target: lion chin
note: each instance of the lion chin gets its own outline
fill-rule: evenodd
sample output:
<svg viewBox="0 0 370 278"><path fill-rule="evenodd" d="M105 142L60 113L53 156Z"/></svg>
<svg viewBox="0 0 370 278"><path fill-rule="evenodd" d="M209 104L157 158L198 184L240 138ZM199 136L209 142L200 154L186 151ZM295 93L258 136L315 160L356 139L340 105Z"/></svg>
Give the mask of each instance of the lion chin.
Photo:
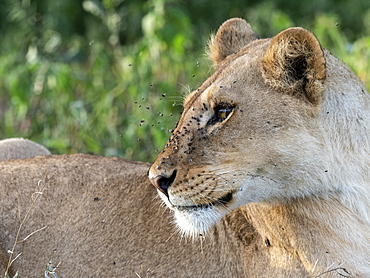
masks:
<svg viewBox="0 0 370 278"><path fill-rule="evenodd" d="M190 209L174 209L175 222L180 230L179 229L180 233L186 236L191 238L195 238L198 236L202 236L206 234L212 226L213 226L222 218L223 214L219 212L216 208L210 206L206 208Z"/></svg>
<svg viewBox="0 0 370 278"><path fill-rule="evenodd" d="M176 225L180 234L190 238L194 238L200 235L205 235L209 230L213 226L227 213L228 209L228 203L224 202L222 205L217 202L212 202L203 204L195 205L184 206L175 205L171 202L170 202L168 197L161 192L158 192L161 198L168 208L169 207L174 213L174 222ZM229 196L232 194L226 194Z"/></svg>
<svg viewBox="0 0 370 278"><path fill-rule="evenodd" d="M217 223L229 212L247 202L252 202L252 200L245 200L242 191L245 189L241 188L240 190L227 192L220 198L211 202L193 205L183 206L175 205L169 201L169 198L162 193L158 192L161 198L168 208L174 211L174 222L176 225L180 234L187 237L193 238L193 239L199 236L205 236L213 226Z"/></svg>

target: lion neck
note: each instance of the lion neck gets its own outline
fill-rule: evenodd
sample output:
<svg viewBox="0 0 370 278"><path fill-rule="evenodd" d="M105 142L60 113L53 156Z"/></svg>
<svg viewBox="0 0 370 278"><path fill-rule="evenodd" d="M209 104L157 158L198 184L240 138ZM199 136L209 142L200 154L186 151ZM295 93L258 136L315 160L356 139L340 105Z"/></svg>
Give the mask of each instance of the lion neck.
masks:
<svg viewBox="0 0 370 278"><path fill-rule="evenodd" d="M245 221L244 225L248 226L252 225L259 236L260 249L269 259L269 264L278 269L287 269L298 268L309 276L315 277L329 271L330 275L325 277L337 277L338 273L344 275L348 272L358 277L367 272L360 269L366 269L366 262L361 262L361 258L370 256L369 247L370 234L369 225L360 218L357 213L341 202L340 198L320 199L311 199L307 198L303 200L297 200L285 205L259 204L251 204L241 208ZM251 248L244 246L246 250Z"/></svg>
<svg viewBox="0 0 370 278"><path fill-rule="evenodd" d="M339 203L346 205L348 209L354 212L364 221L370 225L370 205L368 200L370 196L370 97L364 86L347 66L331 55L325 55L328 62L327 73L327 89L323 97L323 101L319 118L321 125L323 137L323 142L326 147L325 155L327 159L327 175L331 190L339 193L335 197L339 199Z"/></svg>

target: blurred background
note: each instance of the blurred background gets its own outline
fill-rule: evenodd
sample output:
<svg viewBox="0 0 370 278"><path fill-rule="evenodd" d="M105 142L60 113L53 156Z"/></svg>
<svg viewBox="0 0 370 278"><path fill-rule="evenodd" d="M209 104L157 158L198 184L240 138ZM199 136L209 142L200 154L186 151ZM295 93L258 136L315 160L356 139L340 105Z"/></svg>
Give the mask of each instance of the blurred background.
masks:
<svg viewBox="0 0 370 278"><path fill-rule="evenodd" d="M241 17L247 20L261 37L269 37L286 28L293 26L301 26L314 32L324 47L348 64L370 90L370 0L231 0L227 1L219 0L61 0L0 0L0 139L12 137L24 137L45 145L54 154L86 153L109 156L113 155L135 160L152 161L167 140L179 116L184 95L196 88L213 72L204 50L211 34L226 20L232 17Z"/></svg>

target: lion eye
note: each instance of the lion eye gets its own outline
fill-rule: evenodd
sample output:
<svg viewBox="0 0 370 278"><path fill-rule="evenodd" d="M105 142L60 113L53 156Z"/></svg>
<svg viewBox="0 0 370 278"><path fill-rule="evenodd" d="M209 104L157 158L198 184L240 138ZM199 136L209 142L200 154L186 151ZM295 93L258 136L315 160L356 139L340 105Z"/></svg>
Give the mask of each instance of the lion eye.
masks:
<svg viewBox="0 0 370 278"><path fill-rule="evenodd" d="M233 110L234 108L234 106L229 104L221 103L214 108L214 114L207 124L210 125L212 125L216 123L221 122L227 119Z"/></svg>
<svg viewBox="0 0 370 278"><path fill-rule="evenodd" d="M221 108L223 109L219 109L217 112L217 115L220 120L221 121L225 120L228 117L232 110L232 108Z"/></svg>

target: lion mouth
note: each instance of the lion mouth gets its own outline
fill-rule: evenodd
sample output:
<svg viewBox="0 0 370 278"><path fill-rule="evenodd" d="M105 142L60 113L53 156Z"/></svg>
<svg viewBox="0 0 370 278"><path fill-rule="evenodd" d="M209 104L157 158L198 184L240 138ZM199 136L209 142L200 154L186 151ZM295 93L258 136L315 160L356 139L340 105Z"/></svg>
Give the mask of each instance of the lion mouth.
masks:
<svg viewBox="0 0 370 278"><path fill-rule="evenodd" d="M224 206L228 204L233 198L233 192L230 192L228 193L222 197L214 201L209 203L196 205L186 206L173 206L178 210L183 211L196 210L200 210L214 207L219 206Z"/></svg>

